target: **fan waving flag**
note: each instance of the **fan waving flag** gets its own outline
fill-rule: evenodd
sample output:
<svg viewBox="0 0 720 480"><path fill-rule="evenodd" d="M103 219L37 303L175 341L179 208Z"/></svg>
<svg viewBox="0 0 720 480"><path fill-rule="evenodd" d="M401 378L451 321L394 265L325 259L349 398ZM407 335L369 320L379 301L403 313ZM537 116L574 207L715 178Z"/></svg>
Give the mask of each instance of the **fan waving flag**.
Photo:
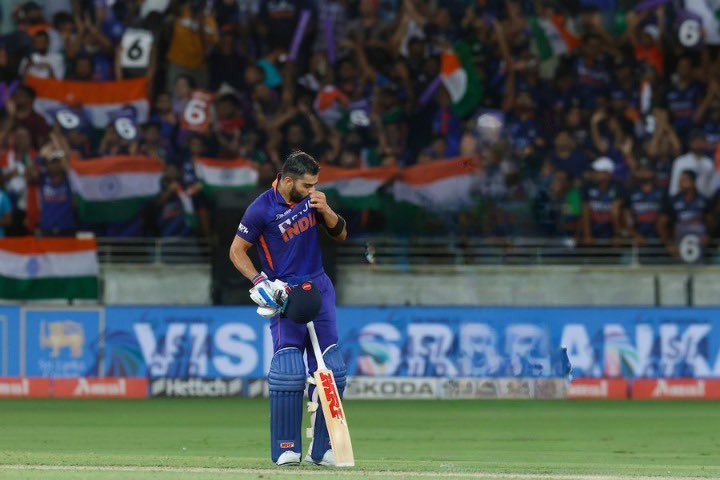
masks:
<svg viewBox="0 0 720 480"><path fill-rule="evenodd" d="M479 166L475 158L471 157L458 157L425 164L414 165L403 170L393 186L393 193L396 201L412 203L428 210L437 211L449 211L458 210L471 205L473 201L472 194L474 184L477 179L475 174Z"/></svg>
<svg viewBox="0 0 720 480"><path fill-rule="evenodd" d="M124 107L133 107L136 114L137 123L143 123L147 121L149 112L149 104L147 96L147 78L101 82L91 82L48 79L29 76L25 80L26 84L35 90L36 98L34 105L34 109L45 117L49 123L54 123L54 112L64 105L73 106L82 106L94 128L104 128L114 119L113 114Z"/></svg>
<svg viewBox="0 0 720 480"><path fill-rule="evenodd" d="M569 53L579 45L579 40L565 28L564 17L556 15L550 18L532 17L529 19L532 35L541 60L546 60L551 58Z"/></svg>
<svg viewBox="0 0 720 480"><path fill-rule="evenodd" d="M98 295L98 276L99 270L96 243L95 239L55 238L16 237L0 239L0 298L21 300L62 298L69 299L96 299Z"/></svg>
<svg viewBox="0 0 720 480"><path fill-rule="evenodd" d="M336 193L345 207L360 209L377 209L382 207L378 193L380 188L396 177L399 171L398 167L378 167L363 169L352 169L323 165L318 186L321 191Z"/></svg>
<svg viewBox="0 0 720 480"><path fill-rule="evenodd" d="M479 104L482 97L482 87L477 70L472 60L471 51L468 45L463 42L457 42L452 49L444 51L441 56L441 80L451 98L453 111L460 117L466 117L472 114Z"/></svg>
<svg viewBox="0 0 720 480"><path fill-rule="evenodd" d="M153 157L131 156L112 156L81 161L75 160L71 163L70 174L70 181L78 202L77 209L80 219L87 222L107 223L112 222L123 222L133 218L147 201L159 193L163 164Z"/></svg>
<svg viewBox="0 0 720 480"><path fill-rule="evenodd" d="M195 167L196 175L203 185L205 191L211 194L219 190L252 188L256 187L258 179L258 172L257 167L254 162L243 158L231 159L222 159L200 158L195 160Z"/></svg>

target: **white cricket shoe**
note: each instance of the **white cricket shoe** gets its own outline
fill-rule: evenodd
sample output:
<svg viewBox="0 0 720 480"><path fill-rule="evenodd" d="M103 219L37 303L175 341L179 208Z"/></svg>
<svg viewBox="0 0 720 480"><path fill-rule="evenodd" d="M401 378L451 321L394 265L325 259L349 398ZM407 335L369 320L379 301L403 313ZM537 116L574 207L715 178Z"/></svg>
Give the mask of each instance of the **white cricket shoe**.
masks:
<svg viewBox="0 0 720 480"><path fill-rule="evenodd" d="M301 459L301 454L298 452L286 451L281 454L276 463L279 466L291 466L300 465Z"/></svg>
<svg viewBox="0 0 720 480"><path fill-rule="evenodd" d="M310 453L312 450L312 443L311 441L305 460L308 464L309 463L321 466L335 466L334 454L332 449L328 449L323 456L322 460L320 462L316 462L311 456Z"/></svg>

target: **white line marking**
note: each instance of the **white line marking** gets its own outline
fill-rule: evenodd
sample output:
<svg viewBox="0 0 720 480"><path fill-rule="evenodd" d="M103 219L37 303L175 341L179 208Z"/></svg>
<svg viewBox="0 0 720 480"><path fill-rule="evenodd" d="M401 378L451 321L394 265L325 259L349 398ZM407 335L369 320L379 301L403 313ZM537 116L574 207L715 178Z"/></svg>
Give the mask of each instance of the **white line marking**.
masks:
<svg viewBox="0 0 720 480"><path fill-rule="evenodd" d="M641 476L619 475L581 474L552 474L469 472L432 472L364 470L360 468L347 470L334 468L317 469L312 468L233 468L187 467L138 466L119 466L55 465L34 465L8 464L0 466L0 471L22 471L27 470L81 472L136 472L159 473L238 474L264 474L271 475L275 474L305 476L335 475L340 476L399 477L431 478L436 477L459 478L511 479L534 480L658 480L662 479L685 480L696 480L700 477Z"/></svg>

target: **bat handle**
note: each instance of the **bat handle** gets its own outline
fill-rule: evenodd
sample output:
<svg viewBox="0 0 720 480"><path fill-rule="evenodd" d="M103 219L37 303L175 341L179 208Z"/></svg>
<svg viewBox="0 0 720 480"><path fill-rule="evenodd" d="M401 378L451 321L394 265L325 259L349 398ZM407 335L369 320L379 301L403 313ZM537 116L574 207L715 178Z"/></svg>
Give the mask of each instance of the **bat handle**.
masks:
<svg viewBox="0 0 720 480"><path fill-rule="evenodd" d="M313 321L307 323L307 326L310 337L313 350L318 366L318 370L327 370L323 357L322 352L320 348L319 343Z"/></svg>

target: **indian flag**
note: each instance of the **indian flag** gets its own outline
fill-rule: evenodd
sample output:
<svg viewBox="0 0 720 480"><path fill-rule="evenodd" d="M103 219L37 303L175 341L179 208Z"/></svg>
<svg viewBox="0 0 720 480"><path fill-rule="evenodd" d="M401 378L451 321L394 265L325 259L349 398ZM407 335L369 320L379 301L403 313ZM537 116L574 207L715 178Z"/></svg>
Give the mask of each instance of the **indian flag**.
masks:
<svg viewBox="0 0 720 480"><path fill-rule="evenodd" d="M48 79L29 76L25 79L25 83L36 91L34 110L43 115L49 123L54 123L53 112L63 105L70 106L78 105L83 107L93 127L98 128L104 128L112 121L111 114L116 111L128 106L135 107L137 123L143 123L147 121L149 113L149 106L147 90L147 78L142 78L102 82L90 82Z"/></svg>
<svg viewBox="0 0 720 480"><path fill-rule="evenodd" d="M467 117L475 111L482 97L482 88L477 69L472 60L470 47L465 42L457 42L452 49L444 51L441 55L441 80L451 98L453 111L460 117Z"/></svg>
<svg viewBox="0 0 720 480"><path fill-rule="evenodd" d="M396 201L401 202L408 202L429 210L438 211L445 211L458 210L472 205L472 195L473 187L477 178L476 173L479 166L476 158L471 157L458 157L450 159L412 166L403 170L393 185L393 194Z"/></svg>
<svg viewBox="0 0 720 480"><path fill-rule="evenodd" d="M564 16L559 15L555 15L549 18L537 17L530 17L529 22L533 38L541 60L545 60L568 53L578 46L579 42L578 38L571 33L565 26Z"/></svg>
<svg viewBox="0 0 720 480"><path fill-rule="evenodd" d="M198 178L201 182L205 191L211 194L219 190L253 188L257 186L258 176L258 172L256 164L249 160L243 158L231 159L222 159L200 158L195 160L195 171Z"/></svg>
<svg viewBox="0 0 720 480"><path fill-rule="evenodd" d="M98 274L99 270L96 243L95 239L14 237L0 239L0 298L17 300L40 299L96 299L98 295Z"/></svg>
<svg viewBox="0 0 720 480"><path fill-rule="evenodd" d="M163 164L155 158L139 156L112 156L86 160L75 160L70 163L70 182L77 201L77 209L80 219L87 222L105 223L114 222L123 222L132 219L147 201L159 193Z"/></svg>
<svg viewBox="0 0 720 480"><path fill-rule="evenodd" d="M318 189L331 194L336 194L345 207L360 209L377 209L382 207L378 194L381 187L396 177L399 171L398 167L376 167L364 169L352 169L323 165L320 171Z"/></svg>

